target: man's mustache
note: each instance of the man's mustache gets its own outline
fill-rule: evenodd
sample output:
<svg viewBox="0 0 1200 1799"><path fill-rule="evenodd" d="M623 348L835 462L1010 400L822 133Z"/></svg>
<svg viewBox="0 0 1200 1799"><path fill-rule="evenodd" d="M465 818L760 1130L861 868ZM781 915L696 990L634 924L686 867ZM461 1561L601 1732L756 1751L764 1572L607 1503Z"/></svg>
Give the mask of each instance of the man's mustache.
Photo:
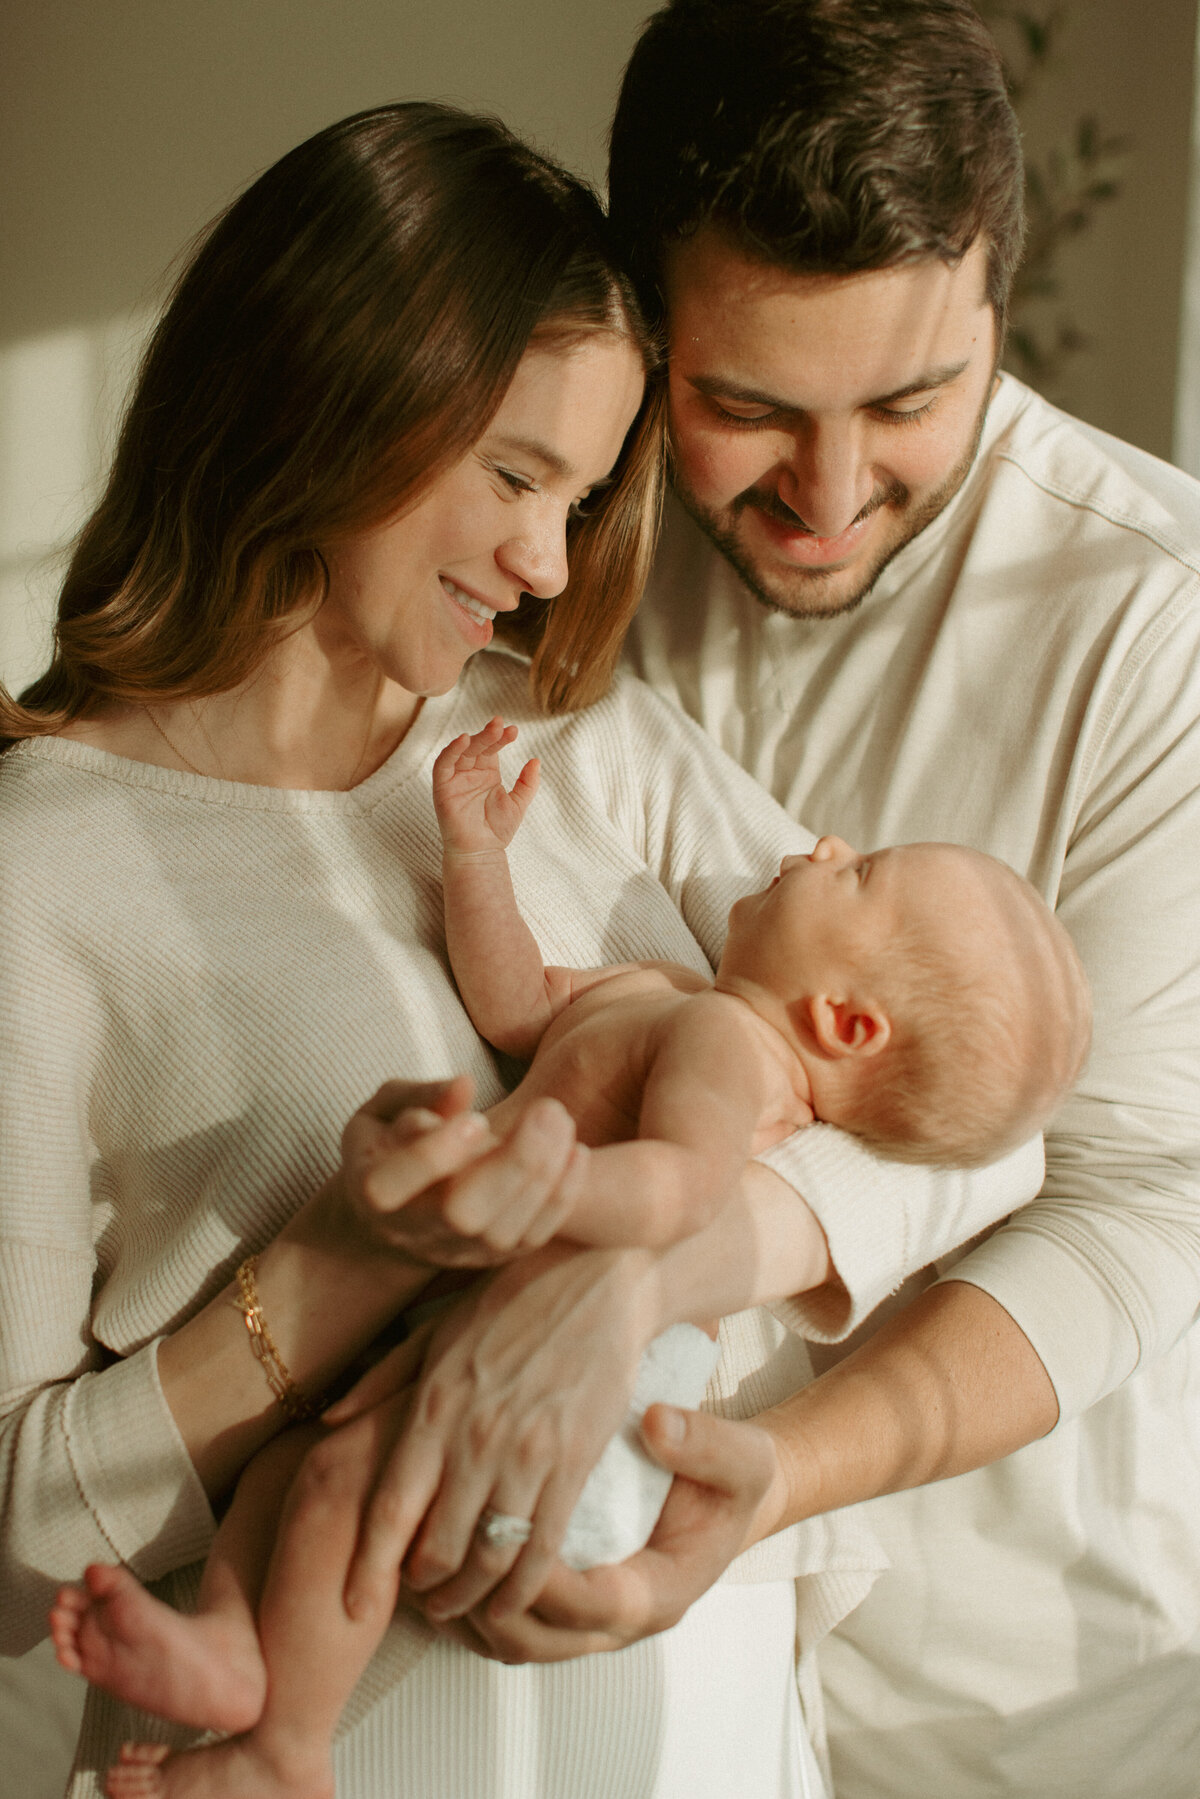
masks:
<svg viewBox="0 0 1200 1799"><path fill-rule="evenodd" d="M790 531L819 537L805 521L772 490L755 486L745 490L732 501L730 510L735 517L751 506ZM910 490L901 482L893 481L877 488L845 530L864 520L885 505L903 507L910 499Z"/></svg>

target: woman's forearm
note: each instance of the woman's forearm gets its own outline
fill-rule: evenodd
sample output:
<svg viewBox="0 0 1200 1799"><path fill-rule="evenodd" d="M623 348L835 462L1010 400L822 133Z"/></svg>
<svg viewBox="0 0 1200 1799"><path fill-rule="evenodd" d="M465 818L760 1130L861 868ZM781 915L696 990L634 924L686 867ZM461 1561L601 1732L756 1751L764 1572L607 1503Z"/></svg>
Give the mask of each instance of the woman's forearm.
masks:
<svg viewBox="0 0 1200 1799"><path fill-rule="evenodd" d="M347 1239L344 1218L314 1201L257 1258L256 1281L262 1311L281 1359L301 1394L318 1396L342 1369L431 1278L431 1270L398 1254ZM204 1489L212 1500L227 1492L248 1458L286 1422L256 1355L232 1286L159 1345L158 1369L165 1396Z"/></svg>
<svg viewBox="0 0 1200 1799"><path fill-rule="evenodd" d="M549 1203L565 1213L570 1198L557 1198L572 1165L575 1134L561 1108L535 1108L508 1140L496 1144L482 1119L468 1112L470 1082L461 1079L427 1084L387 1083L350 1121L343 1136L341 1169L258 1256L255 1279L259 1304L278 1355L302 1396L315 1397L442 1268L482 1268L503 1259L463 1221L487 1219L499 1207L532 1217ZM158 1367L164 1393L199 1477L211 1498L226 1491L250 1455L285 1422L247 1332L245 1314L228 1288L160 1346Z"/></svg>
<svg viewBox="0 0 1200 1799"><path fill-rule="evenodd" d="M782 1475L754 1536L768 1535L796 1521L864 1499L950 1477L986 1465L1047 1434L1058 1420L1058 1404L1049 1376L1024 1332L990 1294L964 1281L950 1281L928 1289L845 1360L809 1386L755 1419L774 1437Z"/></svg>

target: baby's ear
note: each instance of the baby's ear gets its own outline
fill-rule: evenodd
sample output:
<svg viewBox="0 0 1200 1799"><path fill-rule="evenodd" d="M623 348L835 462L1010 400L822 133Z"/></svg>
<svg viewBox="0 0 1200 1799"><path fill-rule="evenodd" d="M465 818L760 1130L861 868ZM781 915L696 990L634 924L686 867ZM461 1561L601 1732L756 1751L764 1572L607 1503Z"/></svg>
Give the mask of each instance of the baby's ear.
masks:
<svg viewBox="0 0 1200 1799"><path fill-rule="evenodd" d="M886 1048L891 1036L890 1020L875 1002L854 997L836 999L826 994L817 994L806 1001L809 1026L821 1052L831 1058L877 1055Z"/></svg>

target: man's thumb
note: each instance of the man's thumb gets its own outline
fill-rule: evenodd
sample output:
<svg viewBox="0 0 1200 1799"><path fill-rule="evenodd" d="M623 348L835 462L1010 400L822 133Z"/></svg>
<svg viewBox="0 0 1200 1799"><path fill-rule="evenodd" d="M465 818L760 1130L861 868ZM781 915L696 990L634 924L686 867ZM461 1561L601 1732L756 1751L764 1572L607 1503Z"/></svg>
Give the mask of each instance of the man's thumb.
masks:
<svg viewBox="0 0 1200 1799"><path fill-rule="evenodd" d="M662 1466L693 1481L729 1492L736 1485L737 1451L730 1441L730 1432L737 1432L737 1426L706 1413L691 1411L660 1403L648 1408L642 1420L641 1431L647 1450Z"/></svg>

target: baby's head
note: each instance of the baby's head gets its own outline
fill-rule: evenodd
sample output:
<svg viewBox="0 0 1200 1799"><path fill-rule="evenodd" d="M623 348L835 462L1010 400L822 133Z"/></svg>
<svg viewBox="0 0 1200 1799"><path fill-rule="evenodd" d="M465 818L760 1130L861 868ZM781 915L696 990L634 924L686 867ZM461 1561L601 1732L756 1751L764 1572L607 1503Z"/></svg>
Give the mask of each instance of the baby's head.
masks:
<svg viewBox="0 0 1200 1799"><path fill-rule="evenodd" d="M1047 1121L1078 1075L1090 1039L1090 1007L1085 976L1067 933L1033 887L996 858L950 844L916 844L860 855L836 837L824 837L809 856L788 857L770 887L735 904L717 984L740 994L785 1032L807 1070L815 1115L852 1131L886 1155L909 1161L963 1165L990 1161L1029 1138Z"/></svg>

